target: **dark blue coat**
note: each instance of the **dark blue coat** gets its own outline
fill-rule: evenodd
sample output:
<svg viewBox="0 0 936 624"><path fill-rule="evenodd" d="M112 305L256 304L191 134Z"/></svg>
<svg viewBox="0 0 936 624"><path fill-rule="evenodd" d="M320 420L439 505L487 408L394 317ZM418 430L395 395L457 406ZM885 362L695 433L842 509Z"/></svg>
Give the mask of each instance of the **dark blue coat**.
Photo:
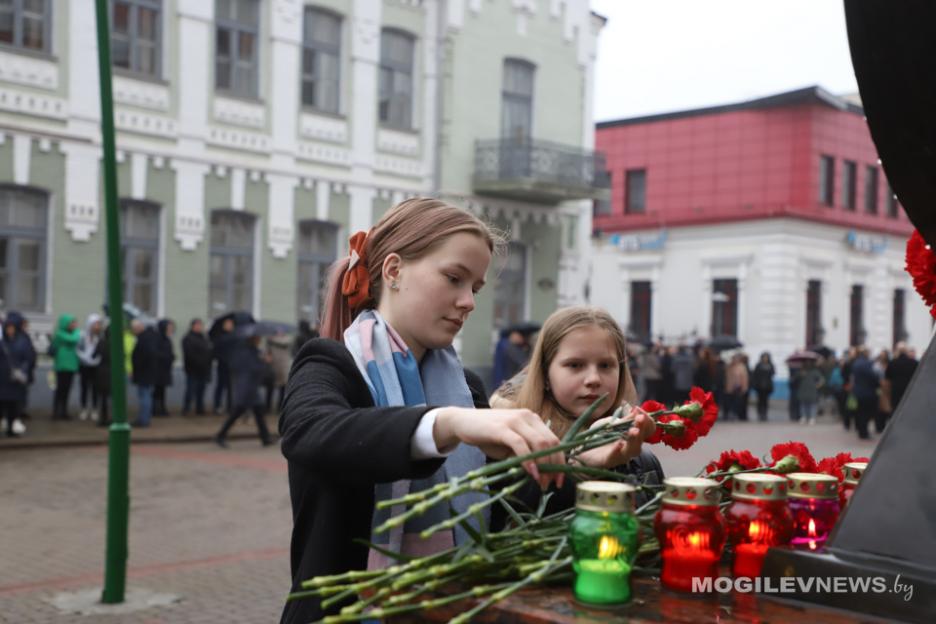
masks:
<svg viewBox="0 0 936 624"><path fill-rule="evenodd" d="M30 366L30 358L31 346L24 334L18 333L14 335L12 339L7 338L4 331L0 353L0 400L21 402L26 400L26 384L14 381L12 377L12 369L17 369L28 377Z"/></svg>

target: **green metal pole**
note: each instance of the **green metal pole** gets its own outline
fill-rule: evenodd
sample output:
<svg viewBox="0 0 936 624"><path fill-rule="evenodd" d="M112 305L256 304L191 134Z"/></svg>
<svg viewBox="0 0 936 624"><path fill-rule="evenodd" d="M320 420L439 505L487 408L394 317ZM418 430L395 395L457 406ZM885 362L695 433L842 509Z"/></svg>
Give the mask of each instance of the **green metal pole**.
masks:
<svg viewBox="0 0 936 624"><path fill-rule="evenodd" d="M104 583L101 602L109 604L124 602L128 548L129 490L129 457L130 427L127 423L123 337L123 305L120 252L115 136L113 109L108 10L109 0L96 0L98 52L103 152L104 192L106 219L108 282L109 334L111 373L112 422L109 432L109 445L106 549Z"/></svg>

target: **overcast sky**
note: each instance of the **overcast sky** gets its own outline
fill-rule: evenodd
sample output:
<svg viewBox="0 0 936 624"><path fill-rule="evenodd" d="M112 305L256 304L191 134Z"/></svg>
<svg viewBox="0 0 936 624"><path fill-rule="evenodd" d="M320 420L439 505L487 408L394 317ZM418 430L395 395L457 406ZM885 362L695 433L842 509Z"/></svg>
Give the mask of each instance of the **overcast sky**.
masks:
<svg viewBox="0 0 936 624"><path fill-rule="evenodd" d="M592 9L609 19L599 37L594 114L597 121L731 103L817 84L836 94L857 92L848 48L842 0L591 0Z"/></svg>

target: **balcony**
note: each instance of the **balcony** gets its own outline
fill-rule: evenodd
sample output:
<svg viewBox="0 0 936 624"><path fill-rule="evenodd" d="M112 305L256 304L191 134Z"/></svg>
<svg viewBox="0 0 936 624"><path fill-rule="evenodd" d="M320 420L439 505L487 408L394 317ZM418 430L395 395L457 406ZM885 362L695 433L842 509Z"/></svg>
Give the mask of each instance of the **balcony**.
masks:
<svg viewBox="0 0 936 624"><path fill-rule="evenodd" d="M498 139L494 140L480 140L476 142L473 187L475 193L531 202L554 204L562 201L585 199L610 199L610 179L607 173L604 154L544 141Z"/></svg>

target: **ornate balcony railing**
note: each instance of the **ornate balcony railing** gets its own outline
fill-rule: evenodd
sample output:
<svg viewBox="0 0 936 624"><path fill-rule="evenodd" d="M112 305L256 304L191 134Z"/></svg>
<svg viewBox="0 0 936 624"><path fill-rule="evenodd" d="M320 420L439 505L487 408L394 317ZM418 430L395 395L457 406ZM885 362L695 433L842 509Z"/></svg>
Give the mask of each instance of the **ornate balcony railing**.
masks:
<svg viewBox="0 0 936 624"><path fill-rule="evenodd" d="M546 141L498 139L494 140L480 140L476 142L473 186L476 193L544 203L557 203L561 201L580 199L604 199L610 196L610 181L606 168L604 154Z"/></svg>

